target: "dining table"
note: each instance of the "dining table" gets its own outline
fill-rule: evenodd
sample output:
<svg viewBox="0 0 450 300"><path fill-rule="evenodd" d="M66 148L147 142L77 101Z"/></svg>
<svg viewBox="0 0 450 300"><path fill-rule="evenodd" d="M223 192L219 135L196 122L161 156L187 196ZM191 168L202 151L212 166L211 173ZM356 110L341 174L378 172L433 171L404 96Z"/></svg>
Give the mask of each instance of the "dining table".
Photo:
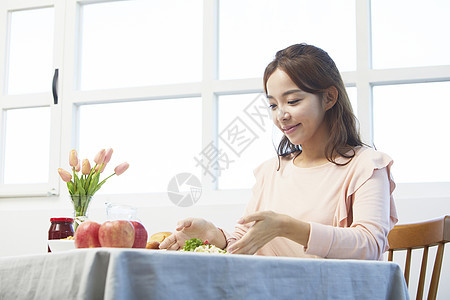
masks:
<svg viewBox="0 0 450 300"><path fill-rule="evenodd" d="M0 299L244 299L409 299L407 287L400 267L395 262L355 260L317 259L189 252L140 249L99 248L90 248L50 253L4 257L0 257Z"/></svg>

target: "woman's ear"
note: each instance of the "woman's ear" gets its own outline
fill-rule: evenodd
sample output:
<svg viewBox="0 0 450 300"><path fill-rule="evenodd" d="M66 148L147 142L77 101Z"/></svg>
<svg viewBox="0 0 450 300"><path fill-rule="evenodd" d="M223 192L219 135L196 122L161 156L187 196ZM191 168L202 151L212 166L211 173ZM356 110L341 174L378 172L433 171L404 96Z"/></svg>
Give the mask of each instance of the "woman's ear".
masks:
<svg viewBox="0 0 450 300"><path fill-rule="evenodd" d="M336 87L334 86L330 86L326 91L325 104L324 102L325 108L325 110L329 110L330 109L334 106L337 101L338 97L338 91Z"/></svg>

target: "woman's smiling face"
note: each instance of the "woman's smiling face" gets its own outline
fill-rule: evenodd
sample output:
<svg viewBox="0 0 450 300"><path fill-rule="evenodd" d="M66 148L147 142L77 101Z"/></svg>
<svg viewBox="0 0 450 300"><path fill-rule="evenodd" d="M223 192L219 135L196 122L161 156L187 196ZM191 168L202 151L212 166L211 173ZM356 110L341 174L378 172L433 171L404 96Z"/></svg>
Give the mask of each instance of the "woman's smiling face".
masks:
<svg viewBox="0 0 450 300"><path fill-rule="evenodd" d="M324 120L326 109L321 98L317 95L303 91L296 85L284 71L278 69L268 78L267 85L267 95L272 114L274 124L287 136L291 143L298 145L320 142L328 138L328 131L326 128Z"/></svg>

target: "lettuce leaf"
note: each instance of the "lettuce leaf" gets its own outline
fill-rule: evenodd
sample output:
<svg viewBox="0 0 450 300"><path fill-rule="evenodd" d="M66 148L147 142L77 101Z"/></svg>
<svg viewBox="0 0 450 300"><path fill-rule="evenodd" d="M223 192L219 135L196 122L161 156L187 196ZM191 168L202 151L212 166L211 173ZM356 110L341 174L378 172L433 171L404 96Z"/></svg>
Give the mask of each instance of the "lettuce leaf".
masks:
<svg viewBox="0 0 450 300"><path fill-rule="evenodd" d="M194 238L186 241L185 240L185 244L183 248L184 251L194 251L195 249L203 244L202 240Z"/></svg>

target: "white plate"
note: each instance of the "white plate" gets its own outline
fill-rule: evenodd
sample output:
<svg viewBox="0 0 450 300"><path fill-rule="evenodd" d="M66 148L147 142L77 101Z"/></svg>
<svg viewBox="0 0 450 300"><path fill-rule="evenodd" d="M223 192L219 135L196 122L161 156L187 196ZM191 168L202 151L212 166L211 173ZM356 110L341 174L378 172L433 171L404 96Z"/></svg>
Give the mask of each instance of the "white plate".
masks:
<svg viewBox="0 0 450 300"><path fill-rule="evenodd" d="M77 248L75 248L74 240L48 240L48 244L52 252L59 252L72 250Z"/></svg>

